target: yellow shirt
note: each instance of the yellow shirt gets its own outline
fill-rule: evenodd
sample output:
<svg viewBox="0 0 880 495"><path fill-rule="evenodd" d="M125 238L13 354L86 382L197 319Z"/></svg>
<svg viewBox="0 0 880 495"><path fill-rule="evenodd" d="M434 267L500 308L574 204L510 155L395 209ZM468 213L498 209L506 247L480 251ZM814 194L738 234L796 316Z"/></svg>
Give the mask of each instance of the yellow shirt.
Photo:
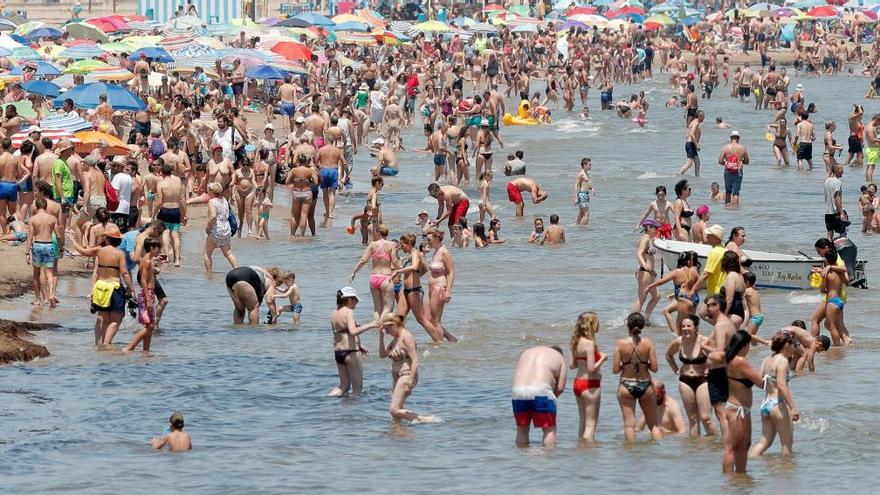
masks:
<svg viewBox="0 0 880 495"><path fill-rule="evenodd" d="M721 262L726 250L722 243L712 248L708 256L704 271L710 274L708 278L706 286L707 290L707 296L711 296L719 293L721 288L724 284L726 279L726 273L721 270Z"/></svg>

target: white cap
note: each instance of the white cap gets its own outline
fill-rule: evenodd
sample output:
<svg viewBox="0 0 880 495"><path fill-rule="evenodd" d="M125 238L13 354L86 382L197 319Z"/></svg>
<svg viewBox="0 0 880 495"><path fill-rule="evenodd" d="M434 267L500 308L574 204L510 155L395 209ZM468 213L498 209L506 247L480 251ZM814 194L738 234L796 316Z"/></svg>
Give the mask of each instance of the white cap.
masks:
<svg viewBox="0 0 880 495"><path fill-rule="evenodd" d="M270 129L274 130L274 125L271 123L267 123L264 128L264 130L266 129Z"/></svg>
<svg viewBox="0 0 880 495"><path fill-rule="evenodd" d="M740 136L739 132L734 130L734 131L731 132L730 137L740 137Z"/></svg>
<svg viewBox="0 0 880 495"><path fill-rule="evenodd" d="M338 290L343 298L354 297L357 301L361 301L355 289L349 285Z"/></svg>
<svg viewBox="0 0 880 495"><path fill-rule="evenodd" d="M371 142L374 144L383 145L385 142L384 138L380 137L378 137Z"/></svg>
<svg viewBox="0 0 880 495"><path fill-rule="evenodd" d="M42 130L39 126L33 125L35 126L31 126L27 129L27 133L29 134L33 132L37 132L41 134Z"/></svg>
<svg viewBox="0 0 880 495"><path fill-rule="evenodd" d="M303 123L304 121L304 117L302 116L297 116L295 120L295 122L299 123Z"/></svg>
<svg viewBox="0 0 880 495"><path fill-rule="evenodd" d="M797 84L796 86L796 90L799 91L805 90L803 84Z"/></svg>
<svg viewBox="0 0 880 495"><path fill-rule="evenodd" d="M706 229L706 234L711 235L715 237L720 241L722 241L724 237L725 233L725 229L721 226L717 224L715 224L710 227Z"/></svg>

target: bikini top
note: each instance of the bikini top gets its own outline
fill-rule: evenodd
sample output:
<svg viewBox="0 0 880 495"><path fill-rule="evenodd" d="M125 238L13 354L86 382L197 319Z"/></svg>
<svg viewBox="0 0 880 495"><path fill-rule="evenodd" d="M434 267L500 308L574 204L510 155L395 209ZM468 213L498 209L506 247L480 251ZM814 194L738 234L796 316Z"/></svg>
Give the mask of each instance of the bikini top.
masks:
<svg viewBox="0 0 880 495"><path fill-rule="evenodd" d="M682 210L680 214L680 217L683 218L689 218L693 216L694 215L694 211L692 210Z"/></svg>
<svg viewBox="0 0 880 495"><path fill-rule="evenodd" d="M437 261L433 261L427 265L432 275L437 276L442 276L448 273L445 266L442 262Z"/></svg>
<svg viewBox="0 0 880 495"><path fill-rule="evenodd" d="M601 355L598 349L598 348L599 347L594 344L594 360L598 361L601 357ZM575 356L575 362L577 362L582 360L586 360L589 358L586 356Z"/></svg>
<svg viewBox="0 0 880 495"><path fill-rule="evenodd" d="M373 260L378 259L386 259L390 261L392 257L390 253L385 251L383 242L380 242L376 250L372 253L371 257Z"/></svg>
<svg viewBox="0 0 880 495"><path fill-rule="evenodd" d="M693 358L689 358L684 356L680 349L679 355L679 359L682 364L694 365L697 364L703 364L707 362L708 358L707 354L701 350L697 357Z"/></svg>
<svg viewBox="0 0 880 495"><path fill-rule="evenodd" d="M728 377L729 379L738 382L747 388L752 388L755 384L750 379L746 378L736 378L729 376Z"/></svg>
<svg viewBox="0 0 880 495"><path fill-rule="evenodd" d="M404 361L408 359L408 355L405 350L400 346L395 346L388 354L389 358L395 361Z"/></svg>
<svg viewBox="0 0 880 495"><path fill-rule="evenodd" d="M650 361L642 359L638 353L635 344L631 341L629 341L632 347L633 351L626 362L623 362L622 365L632 364L635 372L638 373L640 370L640 366L643 365L648 366L650 363ZM633 364L633 357L637 357L638 361Z"/></svg>

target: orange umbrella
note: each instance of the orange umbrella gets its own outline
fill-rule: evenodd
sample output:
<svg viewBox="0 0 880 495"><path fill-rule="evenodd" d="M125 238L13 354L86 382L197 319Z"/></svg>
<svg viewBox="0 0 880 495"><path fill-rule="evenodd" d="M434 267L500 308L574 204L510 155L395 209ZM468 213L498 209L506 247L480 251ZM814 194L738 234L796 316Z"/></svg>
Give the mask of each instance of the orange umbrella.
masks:
<svg viewBox="0 0 880 495"><path fill-rule="evenodd" d="M78 153L89 153L102 143L106 143L108 147L105 153L107 156L128 155L131 151L119 138L106 133L94 131L82 131L73 135L82 142L75 146Z"/></svg>
<svg viewBox="0 0 880 495"><path fill-rule="evenodd" d="M285 41L277 44L271 48L271 51L279 54L290 60L310 60L312 56L311 50L306 46L300 43Z"/></svg>

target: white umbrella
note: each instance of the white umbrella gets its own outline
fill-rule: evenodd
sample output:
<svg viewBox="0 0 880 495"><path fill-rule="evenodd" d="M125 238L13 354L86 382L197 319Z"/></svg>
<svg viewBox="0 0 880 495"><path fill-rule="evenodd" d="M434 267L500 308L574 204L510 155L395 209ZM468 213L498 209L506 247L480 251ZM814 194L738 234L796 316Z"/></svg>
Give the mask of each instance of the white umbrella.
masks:
<svg viewBox="0 0 880 495"><path fill-rule="evenodd" d="M532 24L522 24L518 25L511 30L512 33L538 33L538 27L536 24Z"/></svg>

